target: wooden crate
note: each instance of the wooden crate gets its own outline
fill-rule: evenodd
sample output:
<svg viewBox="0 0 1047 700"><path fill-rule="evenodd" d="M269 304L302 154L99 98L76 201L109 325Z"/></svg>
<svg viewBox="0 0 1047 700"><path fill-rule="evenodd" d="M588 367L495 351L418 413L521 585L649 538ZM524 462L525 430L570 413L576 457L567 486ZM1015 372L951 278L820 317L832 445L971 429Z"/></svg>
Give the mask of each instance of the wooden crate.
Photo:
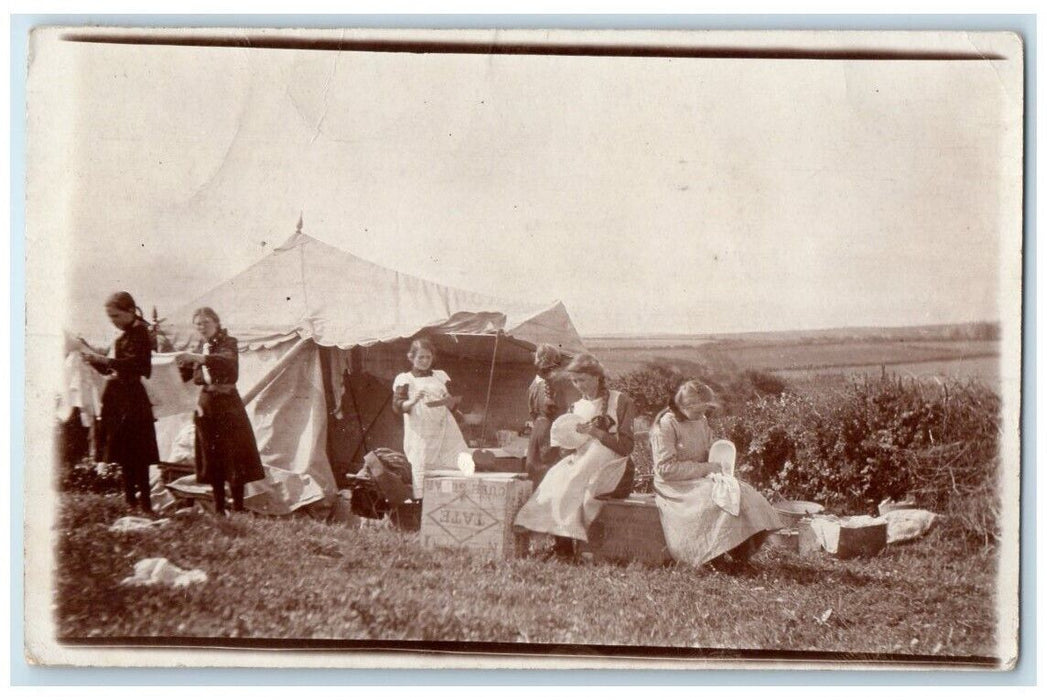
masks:
<svg viewBox="0 0 1047 700"><path fill-rule="evenodd" d="M590 526L588 532L588 543L595 560L623 563L638 561L653 565L667 564L672 559L665 540L658 510L653 495L633 495L625 499L607 499L595 521Z"/></svg>
<svg viewBox="0 0 1047 700"><path fill-rule="evenodd" d="M876 556L887 545L887 522L864 525L851 525L845 517L840 528L838 547L835 556L841 559L856 557Z"/></svg>
<svg viewBox="0 0 1047 700"><path fill-rule="evenodd" d="M887 545L887 522L865 517L842 517L827 516L801 521L799 534L802 554L816 553L823 547L830 555L840 559L847 559L855 557L876 556ZM815 534L815 527L820 523L823 530L825 541Z"/></svg>
<svg viewBox="0 0 1047 700"><path fill-rule="evenodd" d="M476 472L493 473L525 473L525 461L524 457L513 454L501 448L488 448L474 451L474 455L478 452L487 452L487 459L474 457Z"/></svg>
<svg viewBox="0 0 1047 700"><path fill-rule="evenodd" d="M518 473L436 474L425 477L420 536L421 545L428 548L446 547L470 550L497 559L507 559L523 556L527 548L527 534L514 532L513 519L531 494L533 484Z"/></svg>

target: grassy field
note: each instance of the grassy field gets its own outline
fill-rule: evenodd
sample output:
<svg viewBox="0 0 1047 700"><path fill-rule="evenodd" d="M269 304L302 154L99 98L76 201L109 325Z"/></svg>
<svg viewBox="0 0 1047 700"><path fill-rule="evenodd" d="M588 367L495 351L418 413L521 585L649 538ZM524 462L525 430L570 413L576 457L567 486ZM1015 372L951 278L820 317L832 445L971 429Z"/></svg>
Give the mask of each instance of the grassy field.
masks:
<svg viewBox="0 0 1047 700"><path fill-rule="evenodd" d="M566 645L614 645L719 649L780 650L902 655L897 658L994 656L995 615L993 605L996 562L994 549L967 549L937 531L912 544L892 546L875 559L840 561L825 556L807 558L767 547L756 557L756 570L737 576L683 565L659 568L570 563L532 557L498 564L457 552L422 550L414 533L319 523L307 517L277 520L242 515L225 521L202 513L181 516L156 529L139 533L112 533L107 528L123 512L119 497L64 493L59 528L56 619L60 638L66 641L130 637L452 641ZM120 586L140 558L161 556L183 567L206 570L209 581L181 589Z"/></svg>
<svg viewBox="0 0 1047 700"><path fill-rule="evenodd" d="M843 376L859 374L870 376L877 376L883 371L897 376L918 378L935 377L979 380L989 386L999 386L1001 372L999 356L991 356L895 363L879 365L874 364L848 365L809 369L798 369L776 370L775 374L784 379L794 381L815 379L835 375Z"/></svg>
<svg viewBox="0 0 1047 700"><path fill-rule="evenodd" d="M778 374L784 378L804 378L827 374L878 373L882 367L888 371L905 375L924 375L970 377L995 385L999 380L999 342L991 340L903 340L872 337L796 339L787 334L776 340L767 333L756 338L732 337L727 339L683 338L592 338L585 341L590 350L598 356L611 374L618 375L633 371L654 360L696 362L715 369L759 370Z"/></svg>

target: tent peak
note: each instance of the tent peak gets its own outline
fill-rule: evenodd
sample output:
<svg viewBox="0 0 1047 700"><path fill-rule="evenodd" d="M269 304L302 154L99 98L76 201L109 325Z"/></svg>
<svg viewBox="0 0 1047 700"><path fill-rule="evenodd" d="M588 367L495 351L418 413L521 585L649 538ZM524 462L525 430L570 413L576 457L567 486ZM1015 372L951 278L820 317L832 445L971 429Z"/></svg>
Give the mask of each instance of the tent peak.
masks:
<svg viewBox="0 0 1047 700"><path fill-rule="evenodd" d="M275 248L275 252L283 252L311 242L316 242L316 239L302 232L301 228L302 224L301 218L298 223L298 227L295 233L290 236L286 241L279 246Z"/></svg>

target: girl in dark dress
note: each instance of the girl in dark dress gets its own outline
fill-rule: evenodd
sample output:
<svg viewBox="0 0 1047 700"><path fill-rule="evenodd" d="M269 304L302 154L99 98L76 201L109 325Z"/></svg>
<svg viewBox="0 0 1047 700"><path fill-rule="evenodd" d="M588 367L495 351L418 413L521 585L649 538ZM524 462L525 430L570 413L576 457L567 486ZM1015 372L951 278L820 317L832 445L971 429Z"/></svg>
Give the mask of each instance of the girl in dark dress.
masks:
<svg viewBox="0 0 1047 700"><path fill-rule="evenodd" d="M251 424L236 386L238 375L238 343L221 326L217 313L207 306L194 311L193 322L202 339L194 353L181 353L176 358L184 381L192 380L202 387L194 420L196 429L195 456L197 482L212 484L216 512L225 515L225 481L230 482L234 511L243 511L245 484L265 478Z"/></svg>
<svg viewBox="0 0 1047 700"><path fill-rule="evenodd" d="M526 455L526 470L529 477L536 487L550 467L561 459L560 449L550 445L550 431L552 423L567 410L573 401L567 399L566 383L561 371L564 360L562 353L554 345L542 344L535 349L535 367L537 373L528 390L529 417L531 422L531 430Z"/></svg>
<svg viewBox="0 0 1047 700"><path fill-rule="evenodd" d="M113 357L108 357L92 350L81 351L81 355L95 370L108 377L102 396L101 427L102 454L104 461L119 464L123 474L125 497L130 508L138 505L148 514L152 513L149 483L149 465L159 462L152 407L141 379L151 376L152 342L147 324L130 294L118 291L107 300L105 308L110 320L122 333L114 342Z"/></svg>

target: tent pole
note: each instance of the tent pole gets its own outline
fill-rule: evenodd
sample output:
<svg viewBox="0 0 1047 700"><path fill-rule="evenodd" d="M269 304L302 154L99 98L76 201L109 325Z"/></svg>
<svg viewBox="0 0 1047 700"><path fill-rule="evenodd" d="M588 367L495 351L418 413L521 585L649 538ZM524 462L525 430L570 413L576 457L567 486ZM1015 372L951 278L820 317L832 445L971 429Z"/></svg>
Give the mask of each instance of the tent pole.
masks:
<svg viewBox="0 0 1047 700"><path fill-rule="evenodd" d="M294 358L311 342L305 338L299 338L296 344L285 353L272 368L249 389L242 396L242 401L245 406L251 403L261 391L265 387L274 380L277 375L284 371Z"/></svg>
<svg viewBox="0 0 1047 700"><path fill-rule="evenodd" d="M486 430L490 401L493 384L493 379L499 342L503 332L500 330L496 333L492 357L485 403L481 432L480 446L482 449L485 445Z"/></svg>

